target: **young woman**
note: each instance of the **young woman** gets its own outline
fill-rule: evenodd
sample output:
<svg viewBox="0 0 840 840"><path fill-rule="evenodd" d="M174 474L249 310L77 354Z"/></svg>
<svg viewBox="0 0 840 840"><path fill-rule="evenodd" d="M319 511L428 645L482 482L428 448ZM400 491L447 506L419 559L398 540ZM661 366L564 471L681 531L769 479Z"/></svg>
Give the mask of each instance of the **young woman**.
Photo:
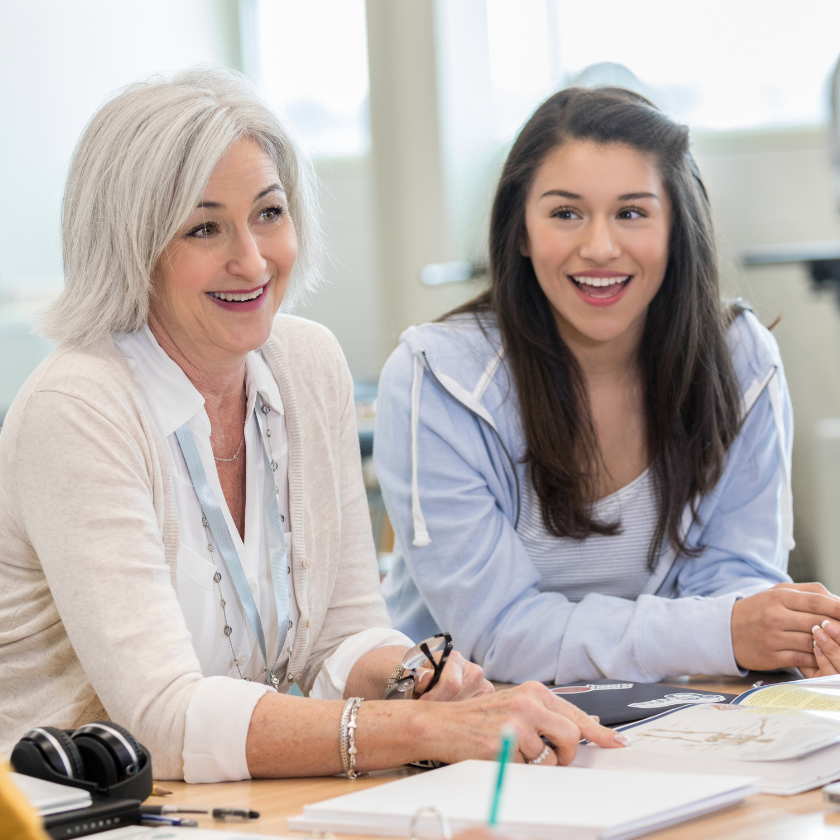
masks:
<svg viewBox="0 0 840 840"><path fill-rule="evenodd" d="M708 199L689 150L688 133L637 93L610 88L562 90L538 108L512 147L495 196L490 231L490 289L435 324L408 329L384 369L380 383L375 462L396 535L394 568L383 586L394 626L417 638L444 627L491 680L565 682L603 677L648 681L685 673L733 674L747 668L814 667L811 617L840 618L840 604L818 584L792 585L785 569L793 542L790 483L791 405L776 342L748 310L722 304Z"/></svg>

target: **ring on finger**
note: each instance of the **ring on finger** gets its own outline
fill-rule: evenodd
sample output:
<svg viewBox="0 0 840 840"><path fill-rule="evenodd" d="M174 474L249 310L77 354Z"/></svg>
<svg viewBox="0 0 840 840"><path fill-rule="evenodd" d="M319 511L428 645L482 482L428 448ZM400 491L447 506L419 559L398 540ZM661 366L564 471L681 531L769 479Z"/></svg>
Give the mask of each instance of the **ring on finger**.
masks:
<svg viewBox="0 0 840 840"><path fill-rule="evenodd" d="M541 764L548 756L550 754L551 750L548 745L545 745L540 753L535 759L527 761L528 764L537 765Z"/></svg>

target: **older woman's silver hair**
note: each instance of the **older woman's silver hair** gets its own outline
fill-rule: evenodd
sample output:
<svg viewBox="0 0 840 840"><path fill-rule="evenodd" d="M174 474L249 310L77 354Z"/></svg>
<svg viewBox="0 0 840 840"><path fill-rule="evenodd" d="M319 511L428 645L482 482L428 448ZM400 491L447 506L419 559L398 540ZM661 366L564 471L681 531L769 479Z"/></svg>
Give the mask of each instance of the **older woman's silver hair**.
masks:
<svg viewBox="0 0 840 840"><path fill-rule="evenodd" d="M74 152L65 190L62 217L65 289L41 319L41 332L61 344L88 345L109 333L132 332L141 328L147 319L155 265L166 247L196 207L214 168L231 144L245 137L252 138L274 162L285 190L298 241L298 256L283 306L286 311L320 280L320 266L324 251L315 172L290 125L261 99L251 84L239 74L219 67L200 67L183 71L168 80L157 78L131 86L104 105L91 119Z"/></svg>

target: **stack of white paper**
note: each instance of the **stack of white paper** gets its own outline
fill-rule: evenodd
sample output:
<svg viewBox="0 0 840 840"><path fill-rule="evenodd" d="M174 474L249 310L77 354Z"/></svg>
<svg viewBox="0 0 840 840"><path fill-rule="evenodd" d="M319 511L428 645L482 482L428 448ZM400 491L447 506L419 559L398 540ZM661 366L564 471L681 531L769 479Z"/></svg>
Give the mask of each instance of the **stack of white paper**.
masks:
<svg viewBox="0 0 840 840"><path fill-rule="evenodd" d="M44 816L89 807L92 803L91 794L80 788L59 784L22 774L10 773L11 780L15 785L27 798L39 815Z"/></svg>
<svg viewBox="0 0 840 840"><path fill-rule="evenodd" d="M618 840L635 836L737 803L756 790L751 780L743 777L632 773L512 764L507 768L499 816L498 833L524 837L576 840ZM408 837L412 818L420 809L433 807L446 816L453 832L486 823L496 783L498 765L494 762L471 760L304 807L304 815L287 821L291 830L312 830ZM417 836L433 838L441 837L439 819L426 813L416 821Z"/></svg>

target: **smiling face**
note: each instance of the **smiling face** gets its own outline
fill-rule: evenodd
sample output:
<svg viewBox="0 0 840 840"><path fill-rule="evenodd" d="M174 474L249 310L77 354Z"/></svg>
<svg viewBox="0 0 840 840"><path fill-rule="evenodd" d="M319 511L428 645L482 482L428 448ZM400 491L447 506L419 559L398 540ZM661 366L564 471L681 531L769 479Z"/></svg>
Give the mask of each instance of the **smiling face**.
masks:
<svg viewBox="0 0 840 840"><path fill-rule="evenodd" d="M156 267L148 322L160 341L164 336L166 345L174 345L183 356L211 364L232 362L266 343L274 317L284 297L297 254L297 237L288 210L288 203L274 163L253 140L245 138L231 146L215 168L196 208L165 250Z"/></svg>
<svg viewBox="0 0 840 840"><path fill-rule="evenodd" d="M561 336L571 346L591 346L614 342L634 352L643 332L647 308L661 286L667 266L671 206L658 169L651 158L630 147L618 144L598 145L590 141L570 141L554 149L539 168L526 200L525 216L527 239L521 251L531 259L538 282L549 302Z"/></svg>

